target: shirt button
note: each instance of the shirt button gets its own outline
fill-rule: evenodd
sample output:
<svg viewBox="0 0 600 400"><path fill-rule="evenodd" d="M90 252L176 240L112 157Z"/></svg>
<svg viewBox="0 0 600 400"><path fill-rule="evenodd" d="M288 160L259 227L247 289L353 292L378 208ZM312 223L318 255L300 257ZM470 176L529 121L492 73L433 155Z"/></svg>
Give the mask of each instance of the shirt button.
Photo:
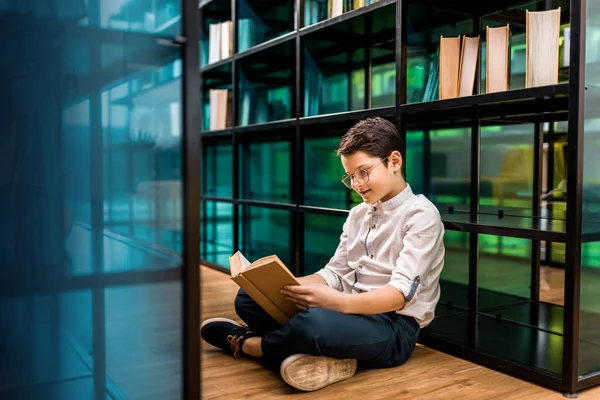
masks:
<svg viewBox="0 0 600 400"><path fill-rule="evenodd" d="M372 229L376 229L376 225L374 225L376 224L372 225Z"/></svg>
<svg viewBox="0 0 600 400"><path fill-rule="evenodd" d="M373 210L376 211L377 211L377 207L374 207Z"/></svg>
<svg viewBox="0 0 600 400"><path fill-rule="evenodd" d="M359 265L359 269L362 269L363 267L363 265Z"/></svg>
<svg viewBox="0 0 600 400"><path fill-rule="evenodd" d="M371 254L370 257L372 260L374 256Z"/></svg>

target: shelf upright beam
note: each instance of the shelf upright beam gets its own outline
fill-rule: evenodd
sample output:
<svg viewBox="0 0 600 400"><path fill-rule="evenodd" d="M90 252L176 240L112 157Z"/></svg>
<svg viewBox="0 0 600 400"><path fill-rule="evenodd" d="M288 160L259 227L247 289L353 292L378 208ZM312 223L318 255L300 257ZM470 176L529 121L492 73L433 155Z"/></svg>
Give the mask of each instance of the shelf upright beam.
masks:
<svg viewBox="0 0 600 400"><path fill-rule="evenodd" d="M184 37L177 40L183 45L182 60L183 67L182 92L183 147L182 152L183 163L182 167L183 197L184 204L183 211L183 289L182 293L183 311L183 399L196 399L201 395L200 378L201 367L199 339L200 331L200 297L199 244L201 240L200 233L200 199L202 152L200 139L201 123L200 102L201 104L199 55L200 27L198 5L197 0L187 0L182 3L183 33Z"/></svg>
<svg viewBox="0 0 600 400"><path fill-rule="evenodd" d="M582 232L582 216L583 152L584 126L585 54L586 50L585 39L587 0L571 0L571 38L569 80L568 144L567 152L567 226L564 307L563 386L568 394L572 394L577 390L578 380L580 309L581 250Z"/></svg>
<svg viewBox="0 0 600 400"><path fill-rule="evenodd" d="M239 82L238 63L235 59L239 49L238 32L239 4L239 0L231 0L231 17L233 26L232 28L234 57L233 57L231 69L232 77L232 126L235 127L239 126L238 110L240 93L239 88ZM234 199L239 199L240 195L239 191L240 185L240 174L239 133L234 129L232 133L232 147L233 163L232 180L233 184L232 193ZM239 230L240 222L240 207L234 204L232 213L233 233L233 252L240 250L240 234Z"/></svg>
<svg viewBox="0 0 600 400"><path fill-rule="evenodd" d="M477 323L478 301L478 280L479 250L478 233L469 233L469 274L468 297L469 321L469 346L473 348L477 341ZM470 212L472 218L479 213L480 188L480 142L481 126L479 118L473 118L472 122L471 131L470 176ZM481 71L481 57L479 57L476 69L474 89L475 93L480 94ZM475 35L480 35L482 28L482 19L479 15L473 18L473 31ZM482 48L480 40L480 49Z"/></svg>
<svg viewBox="0 0 600 400"><path fill-rule="evenodd" d="M542 172L543 166L542 162L543 142L543 123L537 122L534 125L533 158L533 196L532 201L533 217L541 217L542 176ZM541 240L533 240L531 248L531 264L530 291L530 297L533 301L538 302L539 298L540 268L541 258Z"/></svg>
<svg viewBox="0 0 600 400"><path fill-rule="evenodd" d="M295 22L296 29L295 50L296 61L295 70L295 78L293 98L295 99L295 109L293 109L294 115L296 119L295 124L295 135L294 152L292 156L294 160L291 170L291 182L294 200L297 206L304 205L305 191L305 171L304 142L303 131L300 126L299 119L303 116L304 104L304 53L302 47L302 40L300 32L304 19L303 1L299 0L295 0L296 9ZM294 261L294 272L295 276L304 276L305 272L304 267L304 255L305 251L304 234L305 226L303 213L296 207L293 215L295 223L292 230L292 234L294 238L293 244L295 251L292 258Z"/></svg>
<svg viewBox="0 0 600 400"><path fill-rule="evenodd" d="M396 126L401 136L403 144L403 148L401 152L403 157L406 158L406 126L401 113L401 105L406 104L407 72L407 66L408 62L407 55L408 37L407 32L408 4L408 0L398 0L396 4L396 34L395 40L396 62L396 83L395 104ZM406 169L406 159L403 159L403 165L405 171Z"/></svg>
<svg viewBox="0 0 600 400"><path fill-rule="evenodd" d="M372 106L372 52L373 48L372 37L372 22L373 18L372 13L368 13L365 17L365 33L367 36L366 45L364 49L364 66L365 70L364 79L364 108L369 110ZM351 60L349 64L353 63ZM351 94L351 89L349 89L349 90Z"/></svg>

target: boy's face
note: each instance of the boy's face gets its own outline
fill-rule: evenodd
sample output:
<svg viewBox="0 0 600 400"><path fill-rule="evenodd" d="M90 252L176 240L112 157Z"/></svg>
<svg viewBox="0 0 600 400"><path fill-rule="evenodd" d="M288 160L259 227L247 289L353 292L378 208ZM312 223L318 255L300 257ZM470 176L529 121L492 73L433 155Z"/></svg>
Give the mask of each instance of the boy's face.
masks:
<svg viewBox="0 0 600 400"><path fill-rule="evenodd" d="M358 151L352 154L341 156L341 160L347 175L351 176L352 189L360 195L365 203L372 204L381 201L385 201L392 198L401 181L398 179L398 175L402 176L400 171L402 160L399 152L395 151L387 158L387 166L383 163L381 158L377 157L373 157L362 151Z"/></svg>

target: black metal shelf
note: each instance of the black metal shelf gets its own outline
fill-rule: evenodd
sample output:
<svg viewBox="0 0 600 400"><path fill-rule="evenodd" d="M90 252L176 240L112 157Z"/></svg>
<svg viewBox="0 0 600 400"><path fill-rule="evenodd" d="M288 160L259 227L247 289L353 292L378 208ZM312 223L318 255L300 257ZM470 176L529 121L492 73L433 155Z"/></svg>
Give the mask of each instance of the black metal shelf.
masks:
<svg viewBox="0 0 600 400"><path fill-rule="evenodd" d="M382 117L388 116L391 117L395 115L396 109L393 105L389 107L385 107L343 112L332 114L321 115L299 118L300 125L318 125L338 122L357 121L364 118L377 116Z"/></svg>
<svg viewBox="0 0 600 400"><path fill-rule="evenodd" d="M233 61L234 57L232 56L227 58L226 58L210 64L208 64L204 66L200 69L200 73L204 75L204 74L208 74L212 72L222 68L222 67L226 67L231 65Z"/></svg>
<svg viewBox="0 0 600 400"><path fill-rule="evenodd" d="M217 130L213 130L201 131L201 136L204 137L208 138L215 137L223 137L232 135L236 128L231 128L221 129Z"/></svg>
<svg viewBox="0 0 600 400"><path fill-rule="evenodd" d="M562 119L566 119L568 115L568 84L553 85L468 96L450 99L401 105L399 113L407 118L409 122L421 122L425 119L434 118L444 120L472 118L502 120L508 120L512 117L517 120L524 121L541 114L543 120L552 120L551 114L560 114Z"/></svg>
<svg viewBox="0 0 600 400"><path fill-rule="evenodd" d="M382 0L374 4L302 28L300 10L294 14L295 30L251 47L200 71L201 78L216 77L231 64L235 121L240 117L239 102L243 94L257 90L256 99L274 108L285 102L285 112L244 118L247 125L201 135L208 138L230 135L233 152L233 198L201 196L202 201L217 201L233 204L233 251L245 242L242 205L289 210L291 269L301 274L311 251L304 242L306 217L320 214L337 223L349 214L343 203L354 204L352 197L337 196L331 201L310 197L310 188L305 188L308 158L304 151L309 139L339 137L360 119L378 116L394 121L406 142L407 131L419 129L418 136L411 137L409 145L423 139L418 148L409 149L407 157L422 158L423 171L410 171L424 194L462 196L465 206L455 206L451 212L439 206L445 230L461 232L460 254L453 262L465 263L463 271L455 271L466 283L444 282L435 321L422 331L420 343L546 386L569 393L599 382L600 346L595 341L593 330L580 329L580 319L595 320L580 310L581 243L600 240L600 222L589 223L595 217L582 213L581 150L583 143L583 117L593 117L594 110L583 112L582 97L589 105L597 95L593 87L585 90L581 37L585 36L583 3L573 0L563 10L561 23L571 23L571 67L560 69L560 84L425 102L413 102L423 97L424 76L408 76L422 62L425 70L438 45L439 36L478 35L485 41L485 23L498 24L511 23L517 32L524 32L524 9L539 10L551 7L540 0L495 0L475 2L464 0L436 0L408 1ZM483 177L481 147L491 145L481 133L482 127L527 123L532 128L533 176L531 187L509 199L531 204L530 209L505 209L499 214L500 207L473 206L490 193L490 184ZM273 138L289 141L290 189L285 203L271 200L267 193L241 197L240 143ZM493 282L479 288L479 277L487 273L483 262L511 263L502 256L492 260L481 246L490 245L481 234L530 240L531 248L517 263L529 268L528 282L521 287L529 296L521 297L493 290ZM570 197L562 214L542 211L543 143L559 142L568 142L565 157ZM541 243L565 243L565 307L539 302ZM464 171L448 173L464 177L440 188L432 177L442 175L432 154L442 137L434 129L465 128L464 147ZM252 39L242 46L287 32L291 16L267 10L268 0L242 0L266 7L258 22L271 30L262 38ZM569 121L566 133L544 132L542 122ZM378 85L376 97L357 95L356 86L350 87L364 70L364 93L373 93L372 86ZM378 83L372 75L374 68L385 69L394 62L395 78L387 75ZM474 93L479 93L485 85L481 62L476 73ZM272 91L283 98L271 105L264 94ZM305 99L319 98L319 107L305 107ZM521 240L498 240L500 250ZM335 84L339 85L324 97L319 91ZM241 6L233 2L233 19ZM513 83L513 87L523 84L521 76ZM282 9L293 11L288 0ZM320 86L310 86L312 77ZM566 3L559 0L553 6Z"/></svg>
<svg viewBox="0 0 600 400"><path fill-rule="evenodd" d="M256 45L242 52L235 54L234 56L236 60L240 60L255 54L267 51L283 43L294 42L296 38L296 32L292 31L276 38L272 39ZM271 60L275 61L276 59Z"/></svg>
<svg viewBox="0 0 600 400"><path fill-rule="evenodd" d="M443 224L447 230L503 236L564 243L566 240L566 225L565 221L547 218L535 218L524 216L523 217L506 215L500 218L496 215L482 214L481 213L473 215L468 212L455 211L451 213L445 211L441 213Z"/></svg>
<svg viewBox="0 0 600 400"><path fill-rule="evenodd" d="M335 27L336 28L345 23L352 20L357 20L364 16L372 13L376 10L392 5L396 4L396 0L380 0L378 2L346 12L336 17L327 19L300 29L300 35L303 36L314 34L329 28ZM358 21L357 25L362 25L365 21ZM390 10L391 13L394 10Z"/></svg>

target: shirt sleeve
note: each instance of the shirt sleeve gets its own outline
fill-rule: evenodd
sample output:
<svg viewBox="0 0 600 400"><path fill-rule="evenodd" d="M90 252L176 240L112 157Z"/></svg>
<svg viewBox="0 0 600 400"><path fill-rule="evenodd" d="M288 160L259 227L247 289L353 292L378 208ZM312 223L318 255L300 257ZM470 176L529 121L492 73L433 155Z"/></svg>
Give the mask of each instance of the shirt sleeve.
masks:
<svg viewBox="0 0 600 400"><path fill-rule="evenodd" d="M405 308L417 301L419 287L427 277L430 270L442 251L444 230L438 210L432 205L426 205L414 210L406 222L404 231L403 248L396 260L391 279L388 285L396 288L404 295L406 303Z"/></svg>
<svg viewBox="0 0 600 400"><path fill-rule="evenodd" d="M348 264L347 245L348 229L350 217L349 215L343 226L343 230L341 235L339 244L333 256L324 268L323 268L315 273L319 275L324 279L328 286L339 291L343 291L342 277L348 273L351 269Z"/></svg>

